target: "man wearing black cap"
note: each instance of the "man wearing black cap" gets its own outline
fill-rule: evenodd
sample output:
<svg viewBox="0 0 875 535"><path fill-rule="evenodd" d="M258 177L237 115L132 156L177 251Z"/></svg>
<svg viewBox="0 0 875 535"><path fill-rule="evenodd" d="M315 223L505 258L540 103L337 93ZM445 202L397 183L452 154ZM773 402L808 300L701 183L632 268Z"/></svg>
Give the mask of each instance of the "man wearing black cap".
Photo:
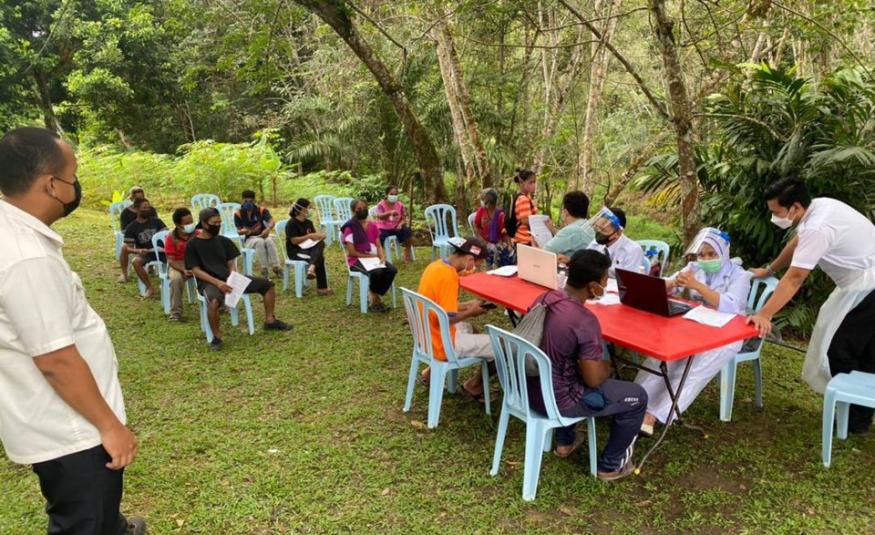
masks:
<svg viewBox="0 0 875 535"><path fill-rule="evenodd" d="M214 337L209 347L214 351L220 351L223 346L220 329L219 312L224 300L224 295L233 291L226 282L231 272L236 270L236 258L241 254L231 240L221 235L221 216L216 208L207 208L198 213L201 229L187 245L185 252L185 268L191 270L198 282L198 287L208 301L208 318ZM274 315L276 292L272 282L263 278L251 277L251 281L244 293L258 293L263 296L265 311L264 329L285 331L290 330L291 326L277 319Z"/></svg>
<svg viewBox="0 0 875 535"><path fill-rule="evenodd" d="M448 313L450 325L450 334L456 354L461 357L481 357L490 360L494 358L489 335L475 334L471 325L463 320L484 314L488 311L479 300L459 303L460 273L468 269L472 261L476 264L482 264L487 256L487 244L483 241L474 237L465 239L459 238L450 238L453 250L446 259L438 259L431 263L422 274L417 292L432 300ZM446 353L441 341L440 328L435 318L431 318L431 336L435 358L446 361ZM482 396L483 387L479 373L475 375L462 386L465 392L475 398ZM423 373L423 381L428 379L428 369Z"/></svg>

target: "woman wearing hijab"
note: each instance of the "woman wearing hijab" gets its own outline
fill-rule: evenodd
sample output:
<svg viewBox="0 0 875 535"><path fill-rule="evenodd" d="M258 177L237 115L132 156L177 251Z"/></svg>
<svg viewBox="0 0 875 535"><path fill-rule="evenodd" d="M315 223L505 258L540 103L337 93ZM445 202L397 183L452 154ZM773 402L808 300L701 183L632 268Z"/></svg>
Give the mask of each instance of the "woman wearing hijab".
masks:
<svg viewBox="0 0 875 535"><path fill-rule="evenodd" d="M346 249L348 266L350 270L361 272L369 277L370 311L375 312L388 312L389 308L382 303L381 297L387 293L392 286L397 270L393 265L386 261L384 251L379 238L379 231L376 225L368 220L368 205L363 199L354 199L351 204L353 217L341 226L342 236L342 242ZM379 259L379 266L368 270L362 259Z"/></svg>
<svg viewBox="0 0 875 535"><path fill-rule="evenodd" d="M689 251L697 256L697 260L665 281L669 291L687 296L721 312L736 314L744 313L751 284L751 274L730 260L730 240L728 234L715 228L705 228L698 234ZM684 412L707 384L742 347L743 340L729 345L702 353L693 357L687 379L678 401L678 411ZM636 380L648 393L648 407L641 430L644 435L652 435L655 422L666 424L677 415L670 415L672 402L661 376L641 371ZM670 381L675 387L680 381L685 364L682 360L668 363L667 367ZM659 368L659 362L648 358L647 367Z"/></svg>

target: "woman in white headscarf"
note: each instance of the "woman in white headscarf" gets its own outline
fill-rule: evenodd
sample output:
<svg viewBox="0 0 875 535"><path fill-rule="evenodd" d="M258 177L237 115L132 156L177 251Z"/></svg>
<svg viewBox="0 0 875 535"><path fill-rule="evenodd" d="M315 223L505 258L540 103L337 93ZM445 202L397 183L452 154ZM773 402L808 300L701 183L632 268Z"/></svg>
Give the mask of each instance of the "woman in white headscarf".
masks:
<svg viewBox="0 0 875 535"><path fill-rule="evenodd" d="M721 312L737 314L744 313L751 284L751 274L730 260L730 238L725 232L712 228L704 228L697 236L687 253L696 255L697 261L691 262L682 270L666 280L668 290L675 293L683 293L687 296ZM741 348L744 342L740 341L723 347L695 355L678 402L678 409L682 412L688 408L706 385ZM666 424L677 415L670 415L672 402L662 377L642 371L635 380L648 392L648 410L641 428L644 435L652 434L654 425L657 421ZM683 373L685 360L668 363L667 367L672 386L676 390ZM649 358L645 365L657 370L660 362Z"/></svg>

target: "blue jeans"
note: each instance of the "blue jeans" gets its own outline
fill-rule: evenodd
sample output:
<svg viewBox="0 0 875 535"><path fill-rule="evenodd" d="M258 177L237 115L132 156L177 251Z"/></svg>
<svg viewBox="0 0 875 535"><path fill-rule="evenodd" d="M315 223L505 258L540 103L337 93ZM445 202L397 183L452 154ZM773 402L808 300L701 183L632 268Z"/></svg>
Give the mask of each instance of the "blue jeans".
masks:
<svg viewBox="0 0 875 535"><path fill-rule="evenodd" d="M608 441L598 460L598 470L602 472L611 472L619 469L627 462L645 416L647 405L647 393L641 386L633 382L611 379L607 379L597 389L587 389L575 407L570 410L561 412L564 417L599 417L614 416ZM574 443L575 425L556 430L556 442L560 445L569 445Z"/></svg>

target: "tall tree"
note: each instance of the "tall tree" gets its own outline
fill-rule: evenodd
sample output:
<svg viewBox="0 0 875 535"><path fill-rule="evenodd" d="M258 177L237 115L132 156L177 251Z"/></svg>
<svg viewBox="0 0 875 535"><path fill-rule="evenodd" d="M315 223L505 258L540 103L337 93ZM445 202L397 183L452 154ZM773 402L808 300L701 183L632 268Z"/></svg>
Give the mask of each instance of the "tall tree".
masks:
<svg viewBox="0 0 875 535"><path fill-rule="evenodd" d="M386 96L392 103L410 141L411 147L419 165L426 189L430 191L432 199L437 202L444 202L449 199L443 180L443 169L440 158L428 133L418 119L401 85L391 73L370 45L360 34L350 17L347 4L342 0L296 0L296 2L318 16L336 32L365 65L375 78Z"/></svg>

